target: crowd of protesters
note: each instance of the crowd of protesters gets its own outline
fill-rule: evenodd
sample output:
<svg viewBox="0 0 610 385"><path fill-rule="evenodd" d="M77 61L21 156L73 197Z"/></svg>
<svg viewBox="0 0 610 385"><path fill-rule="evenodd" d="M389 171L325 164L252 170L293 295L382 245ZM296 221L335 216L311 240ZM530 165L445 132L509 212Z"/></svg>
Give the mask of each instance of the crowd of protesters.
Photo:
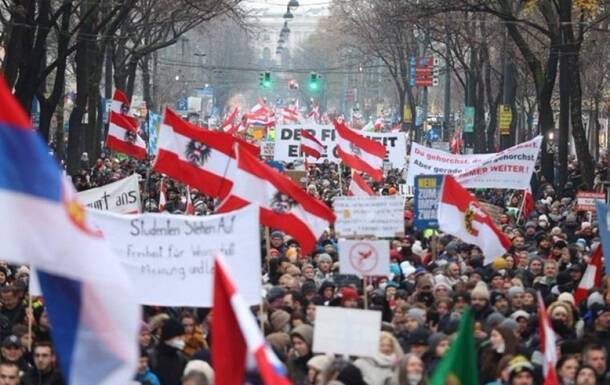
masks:
<svg viewBox="0 0 610 385"><path fill-rule="evenodd" d="M474 309L479 384L530 385L544 383L536 302L538 291L542 296L558 339L557 375L562 385L610 385L610 279L605 279L602 286L591 291L581 303L575 302L573 293L584 273L592 252L600 244L595 217L575 210L575 194L581 184L577 163L571 162L567 185L558 191L536 174L533 181L534 210L523 216L521 193L503 190L476 190L479 199L503 208L497 223L513 244L506 254L484 267L484 257L479 249L432 230L413 229L412 199L407 197L404 210L405 234L390 241L390 270L387 277L375 277L366 287L358 277L339 274L337 240L332 228L327 229L319 240L314 254L303 256L297 243L289 235L271 230L268 249L262 241L264 309L252 309L263 328L266 339L284 365L294 385L425 385L448 348L463 310L468 305ZM146 307L140 330L140 361L134 384L151 385L214 385L214 371L210 356L210 344L232 341L210 341L211 309ZM28 297L29 271L27 267L2 264L0 268L0 385L63 385L50 339L50 328L42 299ZM377 353L371 357L338 357L313 353L312 346L317 307L364 308L365 296L368 309L381 311L383 323ZM143 211L159 212L159 188L162 178L166 187L167 199L164 212L183 214L187 203L185 185L150 171L148 163L106 155L94 160L83 153L80 172L72 176L75 187L80 191L114 182L135 173L140 174ZM300 182L308 193L331 206L334 197L346 193L350 170L325 162L311 167ZM389 170L382 183L370 183L373 189L381 195L399 195L403 181L400 170ZM211 215L218 202L190 189L195 215ZM248 373L245 383L261 383L255 373ZM598 181L605 178L605 165L599 164Z"/></svg>

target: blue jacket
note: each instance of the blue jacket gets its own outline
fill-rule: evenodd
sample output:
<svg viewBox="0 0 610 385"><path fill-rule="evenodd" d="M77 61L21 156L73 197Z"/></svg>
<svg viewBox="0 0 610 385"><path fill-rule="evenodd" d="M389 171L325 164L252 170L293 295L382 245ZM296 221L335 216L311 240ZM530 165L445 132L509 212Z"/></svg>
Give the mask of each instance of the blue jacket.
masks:
<svg viewBox="0 0 610 385"><path fill-rule="evenodd" d="M139 382L143 385L160 385L160 382L157 376L148 368L143 372L137 374L134 380Z"/></svg>

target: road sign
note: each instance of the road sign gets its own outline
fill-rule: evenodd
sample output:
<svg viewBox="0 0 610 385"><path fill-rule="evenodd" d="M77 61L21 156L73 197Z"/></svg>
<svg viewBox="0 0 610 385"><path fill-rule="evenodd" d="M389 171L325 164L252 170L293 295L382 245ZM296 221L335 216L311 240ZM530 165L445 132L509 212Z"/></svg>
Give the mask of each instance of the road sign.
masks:
<svg viewBox="0 0 610 385"><path fill-rule="evenodd" d="M414 215L414 219L413 224L416 229L421 230L429 228L438 228L438 217L437 219L438 204L442 182L442 175L419 175L415 177L414 192L414 203L413 207Z"/></svg>
<svg viewBox="0 0 610 385"><path fill-rule="evenodd" d="M179 111L186 111L188 106L188 102L187 98L183 96L178 99L176 103L176 110Z"/></svg>
<svg viewBox="0 0 610 385"><path fill-rule="evenodd" d="M474 132L474 124L475 108L471 106L465 106L464 108L463 121L463 132L466 133L470 133Z"/></svg>
<svg viewBox="0 0 610 385"><path fill-rule="evenodd" d="M510 105L498 105L498 123L499 131L500 135L510 135L510 127L512 120L512 113Z"/></svg>

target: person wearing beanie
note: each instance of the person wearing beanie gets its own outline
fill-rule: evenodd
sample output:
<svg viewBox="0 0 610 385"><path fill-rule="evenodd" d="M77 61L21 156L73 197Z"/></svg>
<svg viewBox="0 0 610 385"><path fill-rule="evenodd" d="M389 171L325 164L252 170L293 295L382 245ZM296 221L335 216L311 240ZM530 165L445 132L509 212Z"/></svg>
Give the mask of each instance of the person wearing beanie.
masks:
<svg viewBox="0 0 610 385"><path fill-rule="evenodd" d="M288 375L294 384L302 384L306 382L308 370L307 363L313 356L312 350L313 338L313 328L309 325L303 324L291 330L290 337L292 347L287 364L288 370Z"/></svg>
<svg viewBox="0 0 610 385"><path fill-rule="evenodd" d="M508 369L509 373L509 385L534 385L534 368L532 364L522 355L518 355L512 359L509 363Z"/></svg>
<svg viewBox="0 0 610 385"><path fill-rule="evenodd" d="M270 320L272 332L282 332L286 333L290 331L290 314L282 309L280 309L273 312L270 317Z"/></svg>
<svg viewBox="0 0 610 385"><path fill-rule="evenodd" d="M513 312L522 309L523 305L523 297L525 292L523 288L519 286L512 286L507 292L507 296L509 300L512 313Z"/></svg>
<svg viewBox="0 0 610 385"><path fill-rule="evenodd" d="M481 281L476 284L475 288L471 291L470 297L471 305L474 311L474 316L476 321L483 322L487 317L487 316L493 312L493 308L491 306L489 301L490 297L490 294L488 289L486 283Z"/></svg>
<svg viewBox="0 0 610 385"><path fill-rule="evenodd" d="M307 362L308 372L307 376L309 384L314 385L325 385L329 379L331 368L335 358L331 355L316 355Z"/></svg>
<svg viewBox="0 0 610 385"><path fill-rule="evenodd" d="M371 385L364 381L362 373L360 369L351 363L347 363L339 372L336 379L339 384L348 385Z"/></svg>
<svg viewBox="0 0 610 385"><path fill-rule="evenodd" d="M428 339L428 349L421 358L425 364L425 368L426 376L429 377L431 376L435 369L437 364L444 355L448 349L450 340L450 337L444 333L440 332L435 332L430 335Z"/></svg>
<svg viewBox="0 0 610 385"><path fill-rule="evenodd" d="M341 307L346 308L359 308L359 297L357 291L351 287L347 286L340 289L339 293L340 297L340 301Z"/></svg>
<svg viewBox="0 0 610 385"><path fill-rule="evenodd" d="M169 318L164 323L161 328L160 344L156 347L151 362L151 369L158 377L162 385L180 385L180 380L186 366L188 359L182 352L185 346L184 336L185 332L183 325L178 321L173 318Z"/></svg>

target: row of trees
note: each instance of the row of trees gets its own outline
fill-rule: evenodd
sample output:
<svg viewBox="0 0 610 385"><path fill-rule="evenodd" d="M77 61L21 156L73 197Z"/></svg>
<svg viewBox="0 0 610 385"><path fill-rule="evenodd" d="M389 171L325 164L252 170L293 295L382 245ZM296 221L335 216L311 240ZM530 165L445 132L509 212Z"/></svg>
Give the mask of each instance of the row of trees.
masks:
<svg viewBox="0 0 610 385"><path fill-rule="evenodd" d="M150 107L154 107L150 71L152 54L175 43L187 32L204 23L220 16L243 20L244 15L240 5L241 0L68 0L9 0L0 2L0 45L6 50L2 66L5 78L26 111L30 111L35 97L40 103L40 133L47 141L55 142L56 156L61 160L67 158L68 169L72 172L77 171L80 154L85 151L95 158L101 149L103 109L101 87L104 83L104 96L110 99L113 85L124 90L131 99L135 86L136 73L142 73L144 99ZM67 81L75 83L76 96L70 117L67 155L64 152L63 112ZM49 138L52 117L57 116L56 138Z"/></svg>
<svg viewBox="0 0 610 385"><path fill-rule="evenodd" d="M610 30L610 0L413 0L392 1L378 0L336 0L331 9L332 19L336 21L334 34L343 36L346 49L355 50L365 57L381 59L393 81L399 106L407 105L415 116L415 106L422 102L416 90L408 85L408 57L434 54L446 60L453 81L461 86L464 96L463 105L475 107L473 145L476 153L496 150L497 105L507 104L528 114L528 134L541 133L545 138L542 148L542 169L544 177L562 187L566 182L568 158L568 140L571 133L581 167L583 181L591 188L594 178L594 162L589 148L596 148L595 140L587 136L583 122L584 108L590 112L591 136L597 136L600 114L608 97L608 65L610 57L606 48ZM555 110L559 109L558 150L553 149L548 141L555 127ZM558 152L559 168L556 181L554 175L554 152ZM507 143L515 141L515 118L511 130ZM538 127L530 126L535 114L538 118Z"/></svg>

